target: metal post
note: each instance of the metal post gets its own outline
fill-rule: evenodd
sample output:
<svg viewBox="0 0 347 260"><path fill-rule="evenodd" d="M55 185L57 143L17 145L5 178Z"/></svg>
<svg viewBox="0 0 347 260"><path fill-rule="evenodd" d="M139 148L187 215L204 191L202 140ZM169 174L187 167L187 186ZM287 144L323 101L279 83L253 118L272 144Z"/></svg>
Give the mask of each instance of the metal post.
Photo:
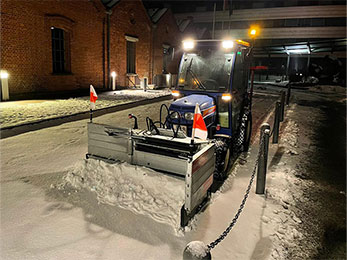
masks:
<svg viewBox="0 0 347 260"><path fill-rule="evenodd" d="M278 100L276 103L275 112L275 116L273 130L273 144L278 143L279 132L280 124L281 105L281 104Z"/></svg>
<svg viewBox="0 0 347 260"><path fill-rule="evenodd" d="M90 123L92 123L93 111L94 110L90 109Z"/></svg>
<svg viewBox="0 0 347 260"><path fill-rule="evenodd" d="M212 39L216 38L215 37L215 27L216 13L216 3L214 3L214 7L213 18L213 23L212 27L213 25L212 30Z"/></svg>
<svg viewBox="0 0 347 260"><path fill-rule="evenodd" d="M254 72L255 72L253 68L251 71L251 86L249 100L249 106L250 110L252 106L253 93L254 87Z"/></svg>
<svg viewBox="0 0 347 260"><path fill-rule="evenodd" d="M143 87L145 93L147 90L148 82L148 78L144 77L143 80Z"/></svg>
<svg viewBox="0 0 347 260"><path fill-rule="evenodd" d="M280 121L282 122L284 119L284 115L285 99L285 92L282 90L280 93L281 97L280 95L281 108Z"/></svg>
<svg viewBox="0 0 347 260"><path fill-rule="evenodd" d="M257 171L256 194L264 194L265 190L266 176L267 167L268 149L269 140L270 126L268 123L264 123L261 127L260 141L260 145L259 149L261 149L260 157L259 159ZM262 141L263 138L263 143Z"/></svg>
<svg viewBox="0 0 347 260"><path fill-rule="evenodd" d="M1 97L1 101L4 101L9 100L9 95L8 78L9 74L5 71L0 70L0 83L1 83L0 87Z"/></svg>
<svg viewBox="0 0 347 260"><path fill-rule="evenodd" d="M291 93L291 84L288 84L287 92L286 99L286 105L289 105Z"/></svg>
<svg viewBox="0 0 347 260"><path fill-rule="evenodd" d="M289 70L290 60L290 56L289 53L287 59L286 74L286 80L288 80L289 76Z"/></svg>

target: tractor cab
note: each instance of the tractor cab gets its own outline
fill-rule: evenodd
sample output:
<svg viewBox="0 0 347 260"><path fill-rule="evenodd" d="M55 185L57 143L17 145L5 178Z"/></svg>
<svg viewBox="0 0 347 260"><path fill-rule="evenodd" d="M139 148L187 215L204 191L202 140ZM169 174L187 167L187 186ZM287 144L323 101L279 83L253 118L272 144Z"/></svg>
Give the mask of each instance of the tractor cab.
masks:
<svg viewBox="0 0 347 260"><path fill-rule="evenodd" d="M231 137L235 131L239 128L241 114L247 98L248 80L249 74L250 58L249 43L241 41L200 40L198 41L184 41L183 44L185 51L182 57L179 69L178 79L176 88L172 93L176 100L171 104L169 109L172 122L178 125L189 136L191 136L195 105L199 103L200 109L209 132L209 139L216 135L225 135Z"/></svg>

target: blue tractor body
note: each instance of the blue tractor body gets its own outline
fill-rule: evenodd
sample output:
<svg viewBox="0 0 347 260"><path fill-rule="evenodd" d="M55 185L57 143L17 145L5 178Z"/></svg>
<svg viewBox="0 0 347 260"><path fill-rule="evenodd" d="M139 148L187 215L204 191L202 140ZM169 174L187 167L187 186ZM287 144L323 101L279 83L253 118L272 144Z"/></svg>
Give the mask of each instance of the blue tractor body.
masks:
<svg viewBox="0 0 347 260"><path fill-rule="evenodd" d="M177 99L170 105L171 121L174 124L180 125L182 130L189 136L191 136L195 105L199 104L200 110L204 119L209 132L209 138L214 138L218 136L222 136L231 138L239 132L240 121L248 102L248 84L250 59L248 56L249 52L249 44L241 41L235 42L233 47L226 49L222 47L222 41L212 40L208 41L195 41L195 47L189 51L185 52L182 57L179 70L177 86L173 93Z"/></svg>

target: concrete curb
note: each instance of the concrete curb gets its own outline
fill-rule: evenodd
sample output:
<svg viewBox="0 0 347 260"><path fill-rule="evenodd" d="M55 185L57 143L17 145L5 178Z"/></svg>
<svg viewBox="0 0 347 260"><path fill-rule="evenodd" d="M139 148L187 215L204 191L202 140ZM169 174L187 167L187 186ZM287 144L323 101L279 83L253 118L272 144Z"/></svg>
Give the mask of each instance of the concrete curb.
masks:
<svg viewBox="0 0 347 260"><path fill-rule="evenodd" d="M65 123L89 118L91 112L87 111L77 113L58 117L44 119L22 124L13 126L5 127L0 129L0 139L4 139L10 137L24 133L41 129L49 127L61 125L61 124ZM139 106L161 101L169 100L172 98L171 94L163 96L149 99L147 99L126 103L104 108L95 110L93 112L93 118L109 113L120 111Z"/></svg>

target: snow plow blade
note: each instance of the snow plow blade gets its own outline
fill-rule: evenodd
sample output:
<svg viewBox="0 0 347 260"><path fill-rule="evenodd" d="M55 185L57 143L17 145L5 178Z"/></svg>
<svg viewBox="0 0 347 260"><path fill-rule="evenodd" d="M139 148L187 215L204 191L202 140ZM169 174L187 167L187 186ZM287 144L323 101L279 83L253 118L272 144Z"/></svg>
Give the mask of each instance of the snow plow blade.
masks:
<svg viewBox="0 0 347 260"><path fill-rule="evenodd" d="M191 138L186 137L183 133L179 133L177 138L173 138L171 129L159 129L159 134L153 134L146 131L115 127L101 124L88 123L88 151L87 158L91 157L108 161L124 161L131 164L143 166L151 168L161 172L166 172L184 177L185 183L185 195L184 204L181 210L181 227L186 226L191 218L199 211L206 202L208 198L209 190L213 182L213 175L215 168L215 144L210 141L195 140L191 144Z"/></svg>

